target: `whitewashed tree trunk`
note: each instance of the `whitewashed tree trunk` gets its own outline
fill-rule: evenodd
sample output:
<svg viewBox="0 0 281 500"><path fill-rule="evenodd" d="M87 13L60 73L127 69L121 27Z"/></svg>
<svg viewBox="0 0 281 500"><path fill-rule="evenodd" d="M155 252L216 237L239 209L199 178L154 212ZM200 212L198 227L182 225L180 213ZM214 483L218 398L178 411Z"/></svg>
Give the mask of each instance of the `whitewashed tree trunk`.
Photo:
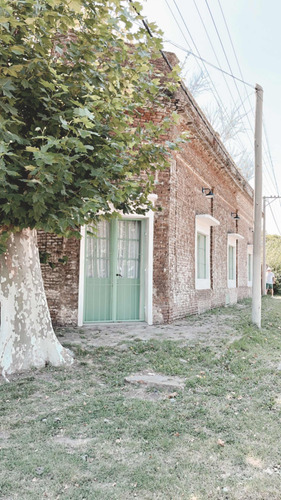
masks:
<svg viewBox="0 0 281 500"><path fill-rule="evenodd" d="M0 291L1 313L0 342L0 368L4 377L12 373L18 372L35 367L40 368L49 363L55 366L68 365L74 361L71 353L60 344L53 330L45 293L41 271L38 251L36 230L25 229L20 232L12 234L8 242L7 252L0 256Z"/></svg>

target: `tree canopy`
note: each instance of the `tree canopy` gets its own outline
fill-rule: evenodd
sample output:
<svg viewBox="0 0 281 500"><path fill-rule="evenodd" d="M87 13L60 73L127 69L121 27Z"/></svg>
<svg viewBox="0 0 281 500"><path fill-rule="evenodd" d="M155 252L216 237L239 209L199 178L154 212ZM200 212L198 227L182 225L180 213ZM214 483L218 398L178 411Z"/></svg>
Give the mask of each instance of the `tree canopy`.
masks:
<svg viewBox="0 0 281 500"><path fill-rule="evenodd" d="M5 243L10 233L27 227L41 229L65 236L75 235L80 226L95 219L100 212L107 214L114 208L125 211L139 211L148 204L147 195L151 189L154 169L166 166L168 145L161 139L172 122L164 111L159 113L161 120L156 123L142 120L143 109L163 109L168 90L175 89L174 79L161 78L152 62L159 57L161 34L153 27L156 36L151 38L140 21L140 4L119 0L0 0L0 27L1 31L0 50L0 190L1 250L5 250Z"/></svg>

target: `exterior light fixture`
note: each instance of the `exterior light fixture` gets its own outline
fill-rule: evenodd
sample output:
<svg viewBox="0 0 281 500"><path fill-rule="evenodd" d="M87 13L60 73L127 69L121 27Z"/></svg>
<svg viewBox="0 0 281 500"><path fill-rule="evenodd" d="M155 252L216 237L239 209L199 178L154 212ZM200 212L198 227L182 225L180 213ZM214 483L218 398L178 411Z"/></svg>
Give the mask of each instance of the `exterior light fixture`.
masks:
<svg viewBox="0 0 281 500"><path fill-rule="evenodd" d="M231 216L235 219L233 220L239 220L240 218L237 211L235 212L231 212Z"/></svg>
<svg viewBox="0 0 281 500"><path fill-rule="evenodd" d="M202 193L205 194L206 197L210 199L214 198L214 194L212 190L213 189L207 188L202 187ZM206 193L204 192L207 191Z"/></svg>

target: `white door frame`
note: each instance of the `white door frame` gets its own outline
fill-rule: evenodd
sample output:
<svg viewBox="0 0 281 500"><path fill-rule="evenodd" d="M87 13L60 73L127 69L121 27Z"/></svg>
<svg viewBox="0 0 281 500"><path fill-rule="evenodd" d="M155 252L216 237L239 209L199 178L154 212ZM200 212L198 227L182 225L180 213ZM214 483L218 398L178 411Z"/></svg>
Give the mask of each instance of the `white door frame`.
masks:
<svg viewBox="0 0 281 500"><path fill-rule="evenodd" d="M123 220L146 220L145 241L145 266L144 273L145 277L144 304L144 316L145 320L149 325L153 325L153 247L154 225L154 212L151 210L144 215L132 214L127 215L121 214ZM84 298L85 263L85 238L86 228L84 225L81 229L80 251L79 274L79 284L78 307L78 326L83 326ZM157 198L157 195L153 194L149 196L149 200L154 204Z"/></svg>

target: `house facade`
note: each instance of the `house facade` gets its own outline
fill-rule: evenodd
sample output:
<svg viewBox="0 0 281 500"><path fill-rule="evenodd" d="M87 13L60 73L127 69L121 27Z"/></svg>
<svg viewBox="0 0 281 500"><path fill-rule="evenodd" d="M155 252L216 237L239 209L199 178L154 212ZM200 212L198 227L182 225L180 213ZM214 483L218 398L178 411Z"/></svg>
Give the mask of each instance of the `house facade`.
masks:
<svg viewBox="0 0 281 500"><path fill-rule="evenodd" d="M151 199L155 209L142 216L120 214L120 218L114 218L110 221L101 221L96 229L82 229L82 240L69 240L41 232L37 235L41 253L48 254L54 265L42 264L42 270L49 307L54 324L63 325L80 325L98 322L144 321L150 324L165 323L190 314L197 314L215 307L234 303L252 295L253 190L242 176L214 130L186 88L182 85L167 105L167 113L176 109L180 117L179 124L172 129L166 139L173 140L184 130L189 130L190 140L171 155L169 168L157 174ZM162 70L167 72L176 62L174 54L167 54L158 63ZM157 121L157 114L151 109L151 115L143 118Z"/></svg>

